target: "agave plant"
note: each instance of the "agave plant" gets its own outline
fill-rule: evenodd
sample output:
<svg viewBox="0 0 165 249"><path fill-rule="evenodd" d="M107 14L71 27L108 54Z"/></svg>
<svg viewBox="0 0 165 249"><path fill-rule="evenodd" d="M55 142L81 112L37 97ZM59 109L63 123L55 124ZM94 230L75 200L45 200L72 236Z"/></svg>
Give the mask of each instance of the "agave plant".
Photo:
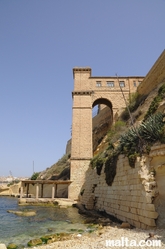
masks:
<svg viewBox="0 0 165 249"><path fill-rule="evenodd" d="M165 142L165 138L164 125L165 124L164 119L163 119L165 115L161 113L155 113L157 114L151 116L137 128L133 127L129 129L127 133L126 133L120 137L120 141L119 148L120 152L126 154L128 157L134 155L139 152L140 156L145 150L146 153L146 150L147 146L152 144L157 141L161 141L163 143Z"/></svg>
<svg viewBox="0 0 165 249"><path fill-rule="evenodd" d="M156 114L149 117L146 121L141 124L138 130L139 133L141 137L143 137L144 140L148 142L154 142L158 140L161 140L162 134L164 123L163 119L164 115L165 114L160 113L156 113Z"/></svg>
<svg viewBox="0 0 165 249"><path fill-rule="evenodd" d="M138 133L136 129L134 128L130 128L127 133L126 133L120 137L120 146L121 152L125 152L126 153L130 151L131 150L135 150L137 146L139 139Z"/></svg>
<svg viewBox="0 0 165 249"><path fill-rule="evenodd" d="M159 141L165 144L165 114L161 113L157 113L154 115L152 115L138 127L131 127L128 132L124 134L120 137L118 146L115 148L112 143L107 150L102 154L96 156L91 160L91 164L94 169L96 167L97 172L100 176L103 165L105 165L104 171L106 176L105 180L110 187L116 174L116 169L118 157L119 154L122 153L126 154L128 157L129 163L131 167L135 167L136 158L144 152L149 153L151 147L154 142Z"/></svg>

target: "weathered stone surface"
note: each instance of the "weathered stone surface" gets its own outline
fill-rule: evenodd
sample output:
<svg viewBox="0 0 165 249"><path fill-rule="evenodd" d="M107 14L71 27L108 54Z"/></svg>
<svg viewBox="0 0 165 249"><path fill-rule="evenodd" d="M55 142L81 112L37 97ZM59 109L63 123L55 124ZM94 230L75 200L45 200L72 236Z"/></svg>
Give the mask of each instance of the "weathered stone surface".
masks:
<svg viewBox="0 0 165 249"><path fill-rule="evenodd" d="M0 243L0 249L7 249L5 244Z"/></svg>
<svg viewBox="0 0 165 249"><path fill-rule="evenodd" d="M123 228L131 228L130 224L125 222L123 222L120 227Z"/></svg>
<svg viewBox="0 0 165 249"><path fill-rule="evenodd" d="M8 213L12 213L17 215L20 216L35 216L36 215L36 211L30 211L26 210L22 211L12 210L7 210Z"/></svg>
<svg viewBox="0 0 165 249"><path fill-rule="evenodd" d="M16 183L18 184L14 183L16 184L10 185L9 188L6 184L6 186L1 185L3 186L0 186L0 196L12 196L17 197L19 196L19 192L21 184L22 183Z"/></svg>
<svg viewBox="0 0 165 249"><path fill-rule="evenodd" d="M38 245L42 245L42 240L38 238L39 239L34 239L30 240L27 244L29 247L33 247Z"/></svg>
<svg viewBox="0 0 165 249"><path fill-rule="evenodd" d="M161 202L157 200L157 206L164 203L163 198L165 199L164 186L165 179L165 175L162 171L165 167L163 166L156 168L156 160L151 160L150 156L143 156L142 158L138 158L136 164L135 169L130 168L127 158L123 158L123 156L119 156L117 167L117 172L112 186L106 186L105 180L104 167L100 176L98 176L95 169L89 168L86 173L86 179L85 183L82 187L83 191L81 198L81 202L85 207L90 209L93 208L99 211L104 211L114 216L123 221L140 228L146 229L155 227L156 225L155 221L158 219L159 221L159 212L157 212L157 208L155 208L154 201L159 195L161 192ZM165 220L163 209L158 210L162 210L161 217ZM153 174L154 168L156 172L161 172L155 175ZM161 147L165 152L165 147ZM161 218L161 224L165 224L165 222L163 223ZM160 184L158 183L160 178ZM160 161L157 160L158 164ZM161 163L162 165L163 158ZM152 165L154 162L154 166Z"/></svg>

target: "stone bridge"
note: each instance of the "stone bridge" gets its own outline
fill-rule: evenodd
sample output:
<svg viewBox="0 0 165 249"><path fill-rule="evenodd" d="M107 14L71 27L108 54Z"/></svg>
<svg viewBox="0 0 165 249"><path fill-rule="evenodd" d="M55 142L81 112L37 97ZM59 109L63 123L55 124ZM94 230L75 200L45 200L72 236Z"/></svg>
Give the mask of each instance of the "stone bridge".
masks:
<svg viewBox="0 0 165 249"><path fill-rule="evenodd" d="M127 101L131 95L131 93L135 92L138 86L142 81L144 77L102 77L95 77L91 76L91 68L86 67L84 68L73 68L74 88L72 95L73 99L72 126L72 132L71 155L71 179L72 183L69 187L69 198L74 199L78 199L80 192L81 187L83 184L86 170L88 169L90 161L93 156L92 126L92 108L98 105L100 106L105 105L109 107L109 111L112 117L112 121L115 115L120 109L125 108L125 102L122 93L122 91Z"/></svg>

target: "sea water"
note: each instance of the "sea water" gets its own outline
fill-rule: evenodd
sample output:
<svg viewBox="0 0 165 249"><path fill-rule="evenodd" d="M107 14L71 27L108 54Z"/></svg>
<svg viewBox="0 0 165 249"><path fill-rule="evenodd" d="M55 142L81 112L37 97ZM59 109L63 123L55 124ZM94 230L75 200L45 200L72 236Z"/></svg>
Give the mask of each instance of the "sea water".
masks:
<svg viewBox="0 0 165 249"><path fill-rule="evenodd" d="M83 222L85 218L82 215L78 214L78 209L70 207L68 208L60 208L52 206L18 206L18 198L8 197L0 197L0 243L6 244L6 247L10 243L14 243L20 246L27 246L28 241L35 238L39 238L43 235L54 233L67 232L72 232L76 230L86 230L86 226ZM22 216L18 216L12 213L8 213L7 210L25 210L23 209L35 210L37 215L29 217Z"/></svg>

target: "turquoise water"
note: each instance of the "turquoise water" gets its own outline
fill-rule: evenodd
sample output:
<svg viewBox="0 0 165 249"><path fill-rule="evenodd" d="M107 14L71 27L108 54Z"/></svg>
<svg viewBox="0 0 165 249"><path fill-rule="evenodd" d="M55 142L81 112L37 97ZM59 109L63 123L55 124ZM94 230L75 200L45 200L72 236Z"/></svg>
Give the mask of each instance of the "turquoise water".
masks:
<svg viewBox="0 0 165 249"><path fill-rule="evenodd" d="M10 243L14 243L18 245L27 246L27 242L32 239L41 237L42 235L54 233L65 232L72 232L73 229L80 229L85 231L87 227L83 223L84 217L79 214L77 208L65 208L61 209L57 207L28 206L18 206L18 199L14 198L6 197L0 197L0 243L3 243L7 245ZM7 210L12 210L10 209L19 210L27 209L34 210L37 212L36 216L30 217L23 217L7 212Z"/></svg>

